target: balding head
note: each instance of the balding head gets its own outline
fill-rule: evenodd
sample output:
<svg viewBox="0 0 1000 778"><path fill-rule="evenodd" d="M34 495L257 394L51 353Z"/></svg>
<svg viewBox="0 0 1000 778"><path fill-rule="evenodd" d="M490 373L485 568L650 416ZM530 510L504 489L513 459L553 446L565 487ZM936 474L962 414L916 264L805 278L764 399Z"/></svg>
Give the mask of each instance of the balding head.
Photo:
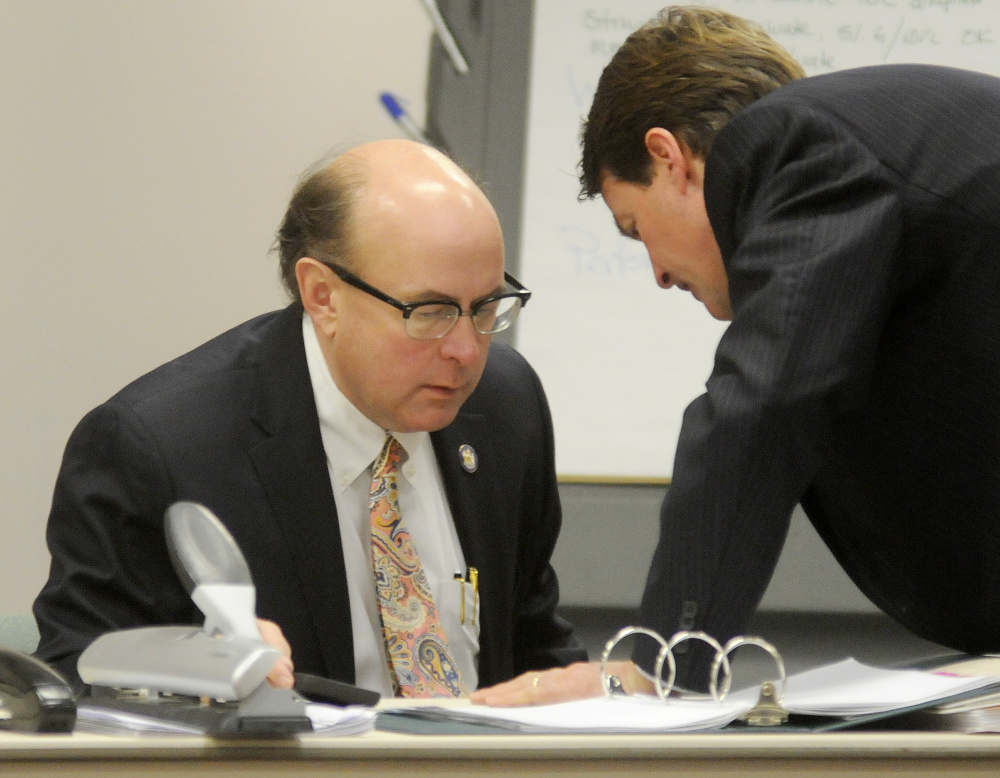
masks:
<svg viewBox="0 0 1000 778"><path fill-rule="evenodd" d="M493 306L506 292L503 243L498 219L486 197L459 167L432 147L393 139L364 145L343 154L305 180L293 199L281 233L282 265L294 273L290 282L310 319L331 376L342 393L362 414L386 430L398 432L433 431L450 423L477 384L487 361L491 335L478 329L471 316L479 305ZM437 335L419 336L438 321L446 325Z"/></svg>
<svg viewBox="0 0 1000 778"><path fill-rule="evenodd" d="M469 219L494 226L499 235L499 223L490 202L468 175L444 154L426 145L406 140L392 139L364 144L346 152L306 174L294 193L276 239L282 279L290 295L298 299L299 293L295 272L296 262L303 257L312 257L326 264L338 265L359 273L358 238L408 222L411 227L424 227L428 230L458 230Z"/></svg>

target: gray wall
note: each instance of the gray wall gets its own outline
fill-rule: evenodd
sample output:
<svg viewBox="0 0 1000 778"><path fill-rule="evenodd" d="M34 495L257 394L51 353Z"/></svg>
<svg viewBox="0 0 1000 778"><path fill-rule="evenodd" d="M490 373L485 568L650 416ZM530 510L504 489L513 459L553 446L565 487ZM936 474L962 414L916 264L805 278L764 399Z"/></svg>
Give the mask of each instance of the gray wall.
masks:
<svg viewBox="0 0 1000 778"><path fill-rule="evenodd" d="M561 602L566 605L591 605L607 607L637 607L658 535L659 510L666 487L644 486L613 486L585 484L562 484L560 490L564 512L564 524L553 561L560 580ZM761 604L761 609L791 611L878 612L841 569L800 509L796 509L785 546L770 585Z"/></svg>

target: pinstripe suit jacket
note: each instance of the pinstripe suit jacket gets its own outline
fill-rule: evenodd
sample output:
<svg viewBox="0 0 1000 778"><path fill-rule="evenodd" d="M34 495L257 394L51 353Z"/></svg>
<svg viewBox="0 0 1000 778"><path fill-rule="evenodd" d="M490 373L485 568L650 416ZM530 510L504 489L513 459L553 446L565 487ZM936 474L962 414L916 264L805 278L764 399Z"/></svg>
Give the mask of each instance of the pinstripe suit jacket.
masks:
<svg viewBox="0 0 1000 778"><path fill-rule="evenodd" d="M727 269L734 316L720 344L706 392L685 413L671 488L662 508L660 538L642 604L642 622L670 634L680 626L704 629L722 640L746 628L772 573L797 501L858 587L884 611L923 638L965 651L1000 650L1000 78L930 66L883 66L838 72L793 83L748 106L719 134L706 160L704 199ZM680 677L696 687L704 667L693 651Z"/></svg>

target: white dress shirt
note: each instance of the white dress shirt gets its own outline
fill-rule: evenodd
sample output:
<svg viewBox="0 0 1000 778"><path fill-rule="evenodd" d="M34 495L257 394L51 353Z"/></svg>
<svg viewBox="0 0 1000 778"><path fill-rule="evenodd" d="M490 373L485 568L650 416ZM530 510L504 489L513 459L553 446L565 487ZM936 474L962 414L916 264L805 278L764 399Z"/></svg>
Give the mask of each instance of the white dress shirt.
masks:
<svg viewBox="0 0 1000 778"><path fill-rule="evenodd" d="M457 665L466 691L473 691L478 684L479 619L472 623L473 608L478 615L478 603L472 603L471 587L455 582L455 573L465 576L467 570L428 432L404 433L388 432L367 418L345 397L332 379L309 315L303 315L303 338L336 507L347 577L357 685L391 697L392 690L374 582L368 500L373 461L381 451L388 433L394 435L407 454L398 481L399 510L420 558L442 622L451 655ZM467 600L464 626L460 616L463 593Z"/></svg>

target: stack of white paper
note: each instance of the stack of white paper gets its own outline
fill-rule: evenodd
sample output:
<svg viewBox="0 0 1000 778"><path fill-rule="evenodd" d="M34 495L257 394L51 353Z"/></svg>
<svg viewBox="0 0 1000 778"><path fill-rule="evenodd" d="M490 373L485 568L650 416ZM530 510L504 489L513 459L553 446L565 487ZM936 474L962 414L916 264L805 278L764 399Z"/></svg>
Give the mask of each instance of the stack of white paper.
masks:
<svg viewBox="0 0 1000 778"><path fill-rule="evenodd" d="M871 667L860 663L853 658L798 674L789 678L787 691L781 705L791 713L840 716L844 717L880 713L929 703L997 683L997 679L992 677L964 677L924 670L890 670ZM746 699L747 691L733 696Z"/></svg>
<svg viewBox="0 0 1000 778"><path fill-rule="evenodd" d="M140 714L82 701L77 707L76 730L106 734L205 734L204 726L179 720ZM373 728L376 714L372 709L359 706L341 707L310 702L306 707L306 713L312 723L314 733L325 735L349 735L360 734Z"/></svg>
<svg viewBox="0 0 1000 778"><path fill-rule="evenodd" d="M306 707L306 712L312 723L314 733L325 735L349 735L360 734L374 728L376 714L372 708L354 705L342 707L318 703L309 703Z"/></svg>
<svg viewBox="0 0 1000 778"><path fill-rule="evenodd" d="M79 731L106 734L203 734L204 730L199 726L181 721L162 719L82 702L77 704L77 716L74 730Z"/></svg>
<svg viewBox="0 0 1000 778"><path fill-rule="evenodd" d="M516 731L536 733L623 733L688 732L724 727L752 709L759 699L759 689L748 689L728 696L721 704L709 698L672 698L665 702L653 697L604 697L574 702L519 708L491 708L480 706L446 707L404 707L394 709L389 713L442 722L481 724ZM848 718L905 709L930 703L998 683L995 677L964 677L928 671L877 669L849 659L789 677L782 705L790 713Z"/></svg>
<svg viewBox="0 0 1000 778"><path fill-rule="evenodd" d="M728 700L720 704L710 700L673 699L665 703L654 697L636 697L614 696L532 707L494 708L475 706L440 708L431 707L397 708L390 711L423 719L478 724L531 733L563 733L584 732L598 734L669 732L685 732L717 728L724 726L752 708L756 701Z"/></svg>

